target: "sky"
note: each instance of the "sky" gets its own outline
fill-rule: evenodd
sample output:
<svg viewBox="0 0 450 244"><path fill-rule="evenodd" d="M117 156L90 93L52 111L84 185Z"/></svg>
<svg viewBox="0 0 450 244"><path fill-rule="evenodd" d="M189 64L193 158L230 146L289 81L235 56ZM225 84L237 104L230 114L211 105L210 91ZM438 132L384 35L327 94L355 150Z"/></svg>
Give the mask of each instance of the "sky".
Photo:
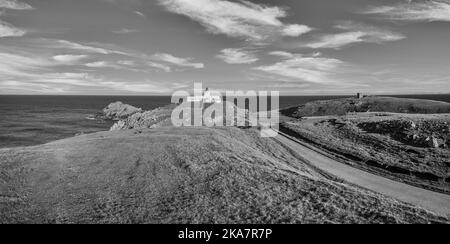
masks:
<svg viewBox="0 0 450 244"><path fill-rule="evenodd" d="M193 90L193 82L202 82L204 87L222 91L229 90L249 90L280 91L282 95L339 95L356 93L379 94L450 93L450 0L217 0L0 0L0 94L63 95L169 95L178 90Z"/></svg>

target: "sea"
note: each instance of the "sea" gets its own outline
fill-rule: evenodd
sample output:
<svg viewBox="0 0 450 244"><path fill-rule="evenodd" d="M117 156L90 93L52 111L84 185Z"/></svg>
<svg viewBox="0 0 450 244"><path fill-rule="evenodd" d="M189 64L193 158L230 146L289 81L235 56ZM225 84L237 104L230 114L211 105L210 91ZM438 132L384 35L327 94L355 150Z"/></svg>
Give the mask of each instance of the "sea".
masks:
<svg viewBox="0 0 450 244"><path fill-rule="evenodd" d="M112 121L107 121L95 118L95 114L99 112L110 103L118 101L148 110L154 109L169 104L171 99L169 96L54 96L38 96L0 95L0 148L9 148L38 145L61 139L72 137L76 135L92 133L109 130L113 123ZM280 107L284 108L318 100L324 100L340 98L350 96L286 96L280 98ZM443 101L450 103L450 94L444 95L397 95L394 97L410 98Z"/></svg>

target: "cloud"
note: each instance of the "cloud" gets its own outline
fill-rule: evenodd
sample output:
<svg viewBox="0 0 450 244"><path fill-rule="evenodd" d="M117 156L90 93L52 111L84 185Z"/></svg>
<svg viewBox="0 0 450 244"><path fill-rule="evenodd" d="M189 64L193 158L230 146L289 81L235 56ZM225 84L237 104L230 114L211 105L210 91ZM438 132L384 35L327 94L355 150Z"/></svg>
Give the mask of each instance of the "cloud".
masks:
<svg viewBox="0 0 450 244"><path fill-rule="evenodd" d="M0 38L5 37L18 37L22 36L26 34L26 31L21 29L17 28L10 24L1 20L0 21ZM0 9L24 10L28 10L33 9L31 6L25 3L20 2L13 0L0 0ZM0 14L1 15L3 14L0 10Z"/></svg>
<svg viewBox="0 0 450 244"><path fill-rule="evenodd" d="M29 10L34 9L28 4L24 3L14 0L0 0L0 8L3 8L17 10Z"/></svg>
<svg viewBox="0 0 450 244"><path fill-rule="evenodd" d="M101 82L101 85L106 86L113 89L121 91L125 91L137 93L148 93L165 94L170 93L177 89L186 88L185 84L178 83L156 82L147 80L143 82L129 82L111 81L107 81Z"/></svg>
<svg viewBox="0 0 450 244"><path fill-rule="evenodd" d="M357 24L350 22L345 22L341 24L334 27L345 32L334 34L329 34L320 36L316 41L309 43L301 45L302 46L316 49L320 48L324 48L339 49L345 46L356 43L379 43L395 41L401 40L407 38L401 34L395 33L391 31L367 25Z"/></svg>
<svg viewBox="0 0 450 244"><path fill-rule="evenodd" d="M150 61L149 61L147 62L146 62L148 66L162 70L166 72L171 72L172 70L172 68L170 66L154 62Z"/></svg>
<svg viewBox="0 0 450 244"><path fill-rule="evenodd" d="M54 60L28 54L26 55L22 55L7 53L0 53L0 79L3 85L7 85L10 90L11 86L19 81L21 83L28 84L29 87L34 87L35 91L44 86L47 91L53 90L49 88L49 83L51 86L58 85L81 85L85 86L92 85L92 81L87 73L78 73L72 72L62 73L54 72L52 68L61 64ZM55 88L54 91L61 91Z"/></svg>
<svg viewBox="0 0 450 244"><path fill-rule="evenodd" d="M105 81L104 77L97 77L84 72L55 72L54 69L60 63L52 58L45 58L28 54L21 55L8 53L0 53L0 87L2 90L15 91L37 92L46 93L60 93L69 92L75 87L96 87L103 91L108 90L114 90L140 92L154 91L157 94L159 90L168 91L161 88L166 84L156 85L150 85L146 83L120 82L121 83ZM97 67L108 66L108 63L97 62L88 66ZM55 58L66 61L66 58Z"/></svg>
<svg viewBox="0 0 450 244"><path fill-rule="evenodd" d="M146 17L143 13L139 11L135 11L134 13L141 17L145 18Z"/></svg>
<svg viewBox="0 0 450 244"><path fill-rule="evenodd" d="M177 66L184 67L188 67L197 69L201 69L204 68L204 64L202 63L195 63L191 62L192 58L182 58L176 57L170 54L164 53L158 53L154 55L153 54L152 58L157 60L169 63Z"/></svg>
<svg viewBox="0 0 450 244"><path fill-rule="evenodd" d="M31 93L65 93L85 91L88 86L91 91L97 90L107 94L115 91L137 93L169 93L174 89L183 85L178 83L162 82L161 83L148 81L140 82L129 80L124 81L115 77L105 77L102 75L93 75L88 71L80 72L76 69L69 70L70 66L63 69L67 72L62 72L61 64L71 64L71 62L77 62L88 56L86 55L64 55L48 56L20 51L9 52L0 52L0 91L3 93ZM138 72L148 72L148 66L145 60L121 60L117 61L103 61L93 62L85 64L86 67L92 68L97 72L101 72L101 68L110 68Z"/></svg>
<svg viewBox="0 0 450 244"><path fill-rule="evenodd" d="M19 37L25 35L26 33L25 31L17 28L6 22L0 20L0 38L3 37Z"/></svg>
<svg viewBox="0 0 450 244"><path fill-rule="evenodd" d="M228 48L221 51L221 54L217 55L217 59L218 58L229 64L248 64L253 63L259 60L253 53L245 50L241 48L239 49Z"/></svg>
<svg viewBox="0 0 450 244"><path fill-rule="evenodd" d="M294 57L294 54L288 52L282 51L271 51L273 52L269 52L269 55L281 57L287 58L291 58Z"/></svg>
<svg viewBox="0 0 450 244"><path fill-rule="evenodd" d="M63 40L57 40L56 43L56 47L60 48L64 48L82 51L93 53L104 54L111 54L128 55L128 54L124 52L107 49L83 44L80 44L75 42Z"/></svg>
<svg viewBox="0 0 450 244"><path fill-rule="evenodd" d="M153 55L149 55L133 50L120 51L122 48L106 43L89 43L87 44L64 40L39 38L27 40L35 49L52 51L56 50L75 56L88 54L93 57L102 58L99 62L89 62L89 66L100 68L105 68L126 69L130 71L143 72L149 72L149 67L153 69L162 70L166 72L170 72L174 69L171 67L183 67L199 69L204 68L204 64L202 63L192 62L192 58L180 58L171 54L163 53L158 53ZM100 57L103 55L111 55L109 60L111 60L117 56L123 56L115 61L103 61L105 57ZM60 59L72 58L68 56L66 57L56 57ZM98 55L90 55L92 54L100 54Z"/></svg>
<svg viewBox="0 0 450 244"><path fill-rule="evenodd" d="M299 25L295 24L293 25L289 25L282 30L282 33L284 36L297 37L301 35L305 34L313 30L313 29L309 27L304 25Z"/></svg>
<svg viewBox="0 0 450 244"><path fill-rule="evenodd" d="M341 67L345 65L345 63L337 59L321 57L307 56L300 54L281 52L272 52L271 54L285 58L282 61L271 65L256 67L253 69L267 73L277 75L287 79L287 81L301 81L313 83L332 83L336 81L333 79L333 75L337 73Z"/></svg>
<svg viewBox="0 0 450 244"><path fill-rule="evenodd" d="M21 81L11 80L2 80L4 81L0 81L0 90L4 94L8 94L8 93L12 94L25 93L31 93L35 94L38 93L55 94L64 92L64 90L58 87L53 86L55 85L35 84Z"/></svg>
<svg viewBox="0 0 450 244"><path fill-rule="evenodd" d="M47 59L36 56L30 55L31 54L23 55L0 52L0 78L6 78L11 76L32 77L37 73L44 72L46 68L50 67L55 64Z"/></svg>
<svg viewBox="0 0 450 244"><path fill-rule="evenodd" d="M450 22L450 0L420 0L418 1L409 1L389 6L383 6L373 7L361 13L368 14L379 15L392 20L411 21L431 21L429 22L437 21Z"/></svg>
<svg viewBox="0 0 450 244"><path fill-rule="evenodd" d="M55 55L57 56L53 56L53 58L54 60L62 63L66 63L71 64L76 63L80 61L89 57L88 55Z"/></svg>
<svg viewBox="0 0 450 244"><path fill-rule="evenodd" d="M169 11L178 14L186 16L199 23L206 28L208 32L215 34L224 34L230 37L239 38L254 41L261 41L278 36L298 36L309 31L309 27L301 25L286 25L280 19L287 16L286 11L282 8L252 3L248 1L233 2L222 0L157 0Z"/></svg>
<svg viewBox="0 0 450 244"><path fill-rule="evenodd" d="M41 83L57 85L68 85L85 86L89 87L91 86L95 86L95 82L94 84L93 79L88 73L72 73L69 72L65 73L47 73L40 75L37 76L30 80L34 83Z"/></svg>
<svg viewBox="0 0 450 244"><path fill-rule="evenodd" d="M123 34L136 33L141 31L135 29L131 29L123 28L123 29L112 31L114 33L119 34Z"/></svg>
<svg viewBox="0 0 450 244"><path fill-rule="evenodd" d="M109 63L105 61L97 61L99 62L94 62L85 64L85 66L92 68L117 68L120 66L117 66L111 63Z"/></svg>
<svg viewBox="0 0 450 244"><path fill-rule="evenodd" d="M191 68L200 69L204 68L204 63L199 63L191 62L192 58L182 58L174 56L170 54L164 53L159 53L152 55L148 55L135 52L125 52L109 49L97 47L97 46L82 44L70 41L62 40L57 40L55 45L53 47L76 50L85 52L92 53L107 55L111 54L120 55L139 60L147 66L168 72L172 72L172 68L168 65L159 62L164 62L174 66ZM106 62L101 61L87 64L93 68L110 68L121 69L125 68L119 64L115 64L110 62ZM142 69L128 69L131 70L142 72ZM104 46L107 44L103 44Z"/></svg>
<svg viewBox="0 0 450 244"><path fill-rule="evenodd" d="M132 61L116 61L118 62L110 61L98 61L96 62L86 63L85 66L91 68L99 69L110 68L108 69L125 70L135 72L143 72L145 73L149 71L136 63Z"/></svg>
<svg viewBox="0 0 450 244"><path fill-rule="evenodd" d="M131 66L135 66L136 64L137 63L131 60L121 60L117 62L119 63L118 64L122 65Z"/></svg>

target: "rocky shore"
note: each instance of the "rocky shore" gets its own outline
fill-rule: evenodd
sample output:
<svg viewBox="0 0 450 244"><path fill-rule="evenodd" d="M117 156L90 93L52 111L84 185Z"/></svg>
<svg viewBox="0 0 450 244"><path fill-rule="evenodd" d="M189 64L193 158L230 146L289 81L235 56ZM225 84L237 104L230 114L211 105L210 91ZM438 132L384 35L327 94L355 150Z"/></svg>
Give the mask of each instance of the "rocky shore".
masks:
<svg viewBox="0 0 450 244"><path fill-rule="evenodd" d="M126 104L123 103L119 101L110 104L106 107L103 109L102 113L97 114L97 118L102 119L114 120L118 120L125 119L134 114L142 112L142 109Z"/></svg>
<svg viewBox="0 0 450 244"><path fill-rule="evenodd" d="M173 111L178 105L172 104L148 111L144 111L138 108L119 102L115 102L107 106L99 116L101 118L118 121L109 129L112 131L132 129L142 130L143 129L152 129L162 127L172 126L171 116ZM249 114L248 110L238 108L238 107L232 104L226 103L224 106L224 111L235 111L235 118L228 117L225 112L221 115L217 114L211 121L203 121L206 122L213 123L217 121L223 121L222 125L231 124L233 119L236 121L240 119L245 120L246 116L248 118Z"/></svg>
<svg viewBox="0 0 450 244"><path fill-rule="evenodd" d="M117 122L112 126L111 131L130 129L149 129L167 126L171 126L171 114L176 105L169 105L164 107L159 108L149 111L141 111L122 117L122 119Z"/></svg>

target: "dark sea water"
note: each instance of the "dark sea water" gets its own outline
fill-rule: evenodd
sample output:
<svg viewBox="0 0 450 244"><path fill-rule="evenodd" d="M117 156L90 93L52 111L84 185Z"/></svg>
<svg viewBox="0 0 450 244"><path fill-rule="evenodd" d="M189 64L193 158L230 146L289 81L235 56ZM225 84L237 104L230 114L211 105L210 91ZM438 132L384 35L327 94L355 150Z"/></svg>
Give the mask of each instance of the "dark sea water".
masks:
<svg viewBox="0 0 450 244"><path fill-rule="evenodd" d="M96 120L91 117L99 112L111 102L119 101L148 110L163 106L170 103L170 97L162 97L157 96L149 97L127 96L129 97L87 96L0 96L0 148L4 148L36 145L74 136L81 133L90 133L108 130L112 125L111 121ZM291 97L280 97L280 107L283 108L297 105L316 100L324 100L338 98L343 96L291 96ZM435 100L450 102L450 95L408 95L396 97L413 98Z"/></svg>

